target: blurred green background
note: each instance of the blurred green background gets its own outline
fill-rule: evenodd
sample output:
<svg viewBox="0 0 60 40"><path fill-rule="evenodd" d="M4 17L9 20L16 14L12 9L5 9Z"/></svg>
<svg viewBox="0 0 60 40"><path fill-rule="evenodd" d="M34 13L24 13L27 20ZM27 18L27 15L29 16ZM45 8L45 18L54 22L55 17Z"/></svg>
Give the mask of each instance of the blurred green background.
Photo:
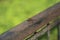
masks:
<svg viewBox="0 0 60 40"><path fill-rule="evenodd" d="M18 24L21 23L31 17L37 14L38 14L38 13L43 11L51 6L52 6L58 2L60 2L60 0L0 0L0 34L1 34L14 27Z"/></svg>

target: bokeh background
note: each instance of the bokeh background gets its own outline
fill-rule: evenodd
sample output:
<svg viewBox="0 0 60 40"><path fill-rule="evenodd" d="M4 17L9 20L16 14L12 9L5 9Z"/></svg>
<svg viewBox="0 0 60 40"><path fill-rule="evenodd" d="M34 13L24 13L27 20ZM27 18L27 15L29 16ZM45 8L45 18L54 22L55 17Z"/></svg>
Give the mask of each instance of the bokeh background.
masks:
<svg viewBox="0 0 60 40"><path fill-rule="evenodd" d="M51 6L52 6L57 3L60 2L60 0L0 0L0 34L1 34L12 28L16 26L16 25L21 23L29 18L31 18L33 16L38 14L38 13L43 11Z"/></svg>

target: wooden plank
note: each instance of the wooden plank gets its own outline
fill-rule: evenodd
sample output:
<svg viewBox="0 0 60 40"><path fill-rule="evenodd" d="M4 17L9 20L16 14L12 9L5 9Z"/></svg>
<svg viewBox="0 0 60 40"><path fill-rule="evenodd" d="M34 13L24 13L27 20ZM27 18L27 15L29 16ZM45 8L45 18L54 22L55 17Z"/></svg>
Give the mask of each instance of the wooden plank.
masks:
<svg viewBox="0 0 60 40"><path fill-rule="evenodd" d="M18 25L14 28L8 31L0 36L0 40L24 40L24 38L35 32L37 30L43 26L49 23L49 21L50 21L54 19L59 16L60 16L60 3L58 3L53 6L42 12L37 15L36 15L33 17L25 21L21 24Z"/></svg>
<svg viewBox="0 0 60 40"><path fill-rule="evenodd" d="M60 19L58 20L56 20L52 23L47 26L46 24L46 27L39 32L38 32L35 34L30 38L27 39L29 40L35 40L39 37L40 37L46 33L48 29L50 32L50 30L56 26L57 26L60 21ZM49 27L49 29L46 28ZM50 40L50 39L51 38L47 39Z"/></svg>

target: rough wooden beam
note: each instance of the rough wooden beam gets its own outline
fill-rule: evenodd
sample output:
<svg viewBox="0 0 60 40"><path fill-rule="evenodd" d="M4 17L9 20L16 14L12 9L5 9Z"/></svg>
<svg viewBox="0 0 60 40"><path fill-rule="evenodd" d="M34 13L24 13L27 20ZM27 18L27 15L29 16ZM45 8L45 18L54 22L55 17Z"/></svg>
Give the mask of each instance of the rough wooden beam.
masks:
<svg viewBox="0 0 60 40"><path fill-rule="evenodd" d="M44 11L33 17L25 21L21 24L18 25L14 28L8 31L0 36L0 40L24 40L25 38L26 37L33 33L40 28L45 25L49 23L49 21L53 20L54 19L59 16L60 16L60 3L58 3L53 6Z"/></svg>
<svg viewBox="0 0 60 40"><path fill-rule="evenodd" d="M27 39L29 40L37 40L37 38L42 36L43 35L49 30L50 30L59 24L60 20L59 18L59 20L55 20L54 23L52 23L47 26L39 32L35 34L30 38ZM49 29L46 28L49 27ZM51 38L47 39L49 40Z"/></svg>

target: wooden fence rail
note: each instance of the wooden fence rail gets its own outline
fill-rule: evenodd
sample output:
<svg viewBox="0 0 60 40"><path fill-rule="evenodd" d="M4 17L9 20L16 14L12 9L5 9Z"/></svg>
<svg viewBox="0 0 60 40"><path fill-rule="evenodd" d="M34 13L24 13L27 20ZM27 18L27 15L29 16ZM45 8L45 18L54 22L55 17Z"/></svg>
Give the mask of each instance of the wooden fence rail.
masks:
<svg viewBox="0 0 60 40"><path fill-rule="evenodd" d="M54 28L54 27L58 27L59 31L60 29L59 29L59 25L60 23L59 22L60 22L60 19L56 20L54 22L50 24L48 26L46 25L46 27L43 29L41 31L35 34L26 40L37 40L37 38L43 36L45 33L48 32L48 30L51 31L52 28ZM49 36L48 36L49 38L47 38L47 40L50 40L50 37L49 36L50 36L50 33L49 33ZM58 32L59 34L58 34L58 39L59 39L60 32ZM46 28L49 27L49 29ZM48 34L47 35L48 35Z"/></svg>
<svg viewBox="0 0 60 40"><path fill-rule="evenodd" d="M60 16L60 2L51 7L42 12L35 16L31 18L30 18L22 23L18 25L14 28L13 28L10 30L6 32L1 35L0 36L0 40L24 40L25 38L33 33L34 33L39 29L43 27L43 26L48 24L51 20L53 20L59 16Z"/></svg>

